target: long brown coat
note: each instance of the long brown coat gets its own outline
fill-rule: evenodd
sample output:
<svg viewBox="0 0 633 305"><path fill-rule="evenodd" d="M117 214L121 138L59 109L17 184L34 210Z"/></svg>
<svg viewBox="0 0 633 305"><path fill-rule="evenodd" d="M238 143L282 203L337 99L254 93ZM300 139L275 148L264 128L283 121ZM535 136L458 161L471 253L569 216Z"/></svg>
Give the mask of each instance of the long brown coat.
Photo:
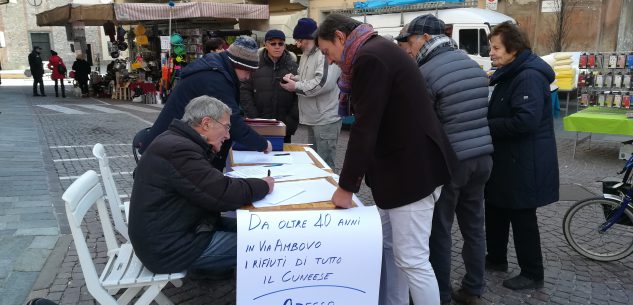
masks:
<svg viewBox="0 0 633 305"><path fill-rule="evenodd" d="M351 102L355 113L355 122L351 130L347 150L339 184L345 190L355 192L359 190L364 176L378 207L385 209L400 207L428 196L437 186L449 183L451 168L458 161L435 114L423 79L414 61L393 43L377 35L368 41L359 49L353 70Z"/></svg>

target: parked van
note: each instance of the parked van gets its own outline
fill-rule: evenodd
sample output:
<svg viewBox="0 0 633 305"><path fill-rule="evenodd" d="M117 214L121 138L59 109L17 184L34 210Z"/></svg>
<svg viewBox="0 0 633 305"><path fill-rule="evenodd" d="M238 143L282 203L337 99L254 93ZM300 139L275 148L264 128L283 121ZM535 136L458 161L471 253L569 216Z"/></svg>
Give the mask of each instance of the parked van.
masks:
<svg viewBox="0 0 633 305"><path fill-rule="evenodd" d="M380 35L388 34L396 37L404 25L410 22L418 16L425 14L433 14L446 24L448 33L452 32L451 36L457 43L460 49L464 50L472 58L485 70L491 69L492 63L489 56L490 46L487 36L495 25L499 24L506 21L517 22L511 17L495 11L471 7L463 8L434 9L420 10L404 10L400 12L394 12L378 13L385 12L385 8L377 9L374 14L371 9L357 10L349 10L342 12L359 21L371 24ZM390 11L398 11L398 7L391 7Z"/></svg>

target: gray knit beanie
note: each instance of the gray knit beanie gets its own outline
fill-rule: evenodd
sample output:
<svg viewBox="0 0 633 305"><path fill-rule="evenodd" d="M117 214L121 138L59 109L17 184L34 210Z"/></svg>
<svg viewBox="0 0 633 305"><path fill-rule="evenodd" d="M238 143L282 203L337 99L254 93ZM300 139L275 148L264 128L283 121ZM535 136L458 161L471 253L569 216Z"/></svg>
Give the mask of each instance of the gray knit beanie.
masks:
<svg viewBox="0 0 633 305"><path fill-rule="evenodd" d="M252 38L248 36L239 36L229 47L227 51L229 59L234 63L246 69L254 70L258 68L259 61L258 50L258 45L256 41Z"/></svg>

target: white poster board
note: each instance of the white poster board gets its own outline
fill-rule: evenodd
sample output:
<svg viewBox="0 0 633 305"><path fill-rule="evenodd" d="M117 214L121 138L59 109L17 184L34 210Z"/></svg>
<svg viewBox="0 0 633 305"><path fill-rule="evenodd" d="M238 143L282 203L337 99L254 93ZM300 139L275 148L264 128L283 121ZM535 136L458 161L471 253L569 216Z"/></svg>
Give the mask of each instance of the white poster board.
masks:
<svg viewBox="0 0 633 305"><path fill-rule="evenodd" d="M171 45L170 40L170 36L160 36L160 40L161 50L170 50Z"/></svg>
<svg viewBox="0 0 633 305"><path fill-rule="evenodd" d="M326 210L262 212L242 210L237 211L238 230L237 259L237 305L303 305L307 304L348 305L352 304L377 305L382 251L382 230L380 218L375 206L349 209Z"/></svg>

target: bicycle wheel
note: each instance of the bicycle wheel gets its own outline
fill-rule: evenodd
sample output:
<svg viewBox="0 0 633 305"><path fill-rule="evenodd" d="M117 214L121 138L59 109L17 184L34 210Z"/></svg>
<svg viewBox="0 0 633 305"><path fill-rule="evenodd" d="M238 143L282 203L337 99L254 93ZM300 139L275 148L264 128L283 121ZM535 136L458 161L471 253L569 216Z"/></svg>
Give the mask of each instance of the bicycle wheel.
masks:
<svg viewBox="0 0 633 305"><path fill-rule="evenodd" d="M581 200L573 205L566 213L563 220L563 231L566 239L572 248L582 255L588 258L599 261L614 261L625 257L633 252L633 219L633 214L629 208L626 209L621 217L614 225L604 232L600 232L601 225L605 223L609 216L617 210L621 203L620 201L599 197Z"/></svg>

